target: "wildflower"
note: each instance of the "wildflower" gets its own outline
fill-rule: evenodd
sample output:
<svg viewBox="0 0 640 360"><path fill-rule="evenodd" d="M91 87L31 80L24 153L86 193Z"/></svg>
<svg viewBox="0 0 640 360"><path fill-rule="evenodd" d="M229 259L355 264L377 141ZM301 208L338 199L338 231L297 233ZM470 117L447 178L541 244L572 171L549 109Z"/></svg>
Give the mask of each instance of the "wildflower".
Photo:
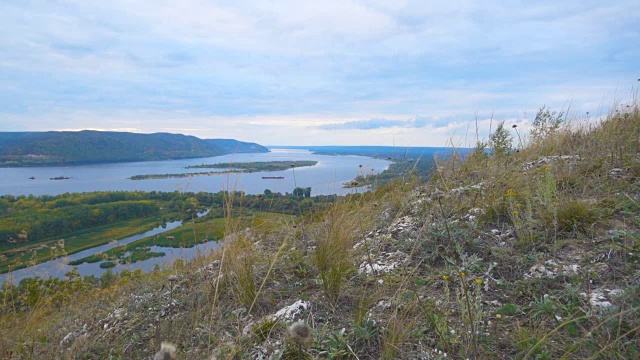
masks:
<svg viewBox="0 0 640 360"><path fill-rule="evenodd" d="M451 277L448 275L444 275L442 276L443 280L447 280Z"/></svg>
<svg viewBox="0 0 640 360"><path fill-rule="evenodd" d="M516 216L520 213L516 210L514 210L513 213L514 216Z"/></svg>
<svg viewBox="0 0 640 360"><path fill-rule="evenodd" d="M512 189L508 189L506 195L504 196L509 197L515 197L517 195L515 191Z"/></svg>
<svg viewBox="0 0 640 360"><path fill-rule="evenodd" d="M481 284L483 283L483 280L478 278L478 279L475 280L476 283Z"/></svg>
<svg viewBox="0 0 640 360"><path fill-rule="evenodd" d="M548 167L545 167L545 171L548 171L546 172L550 171L550 167L546 166Z"/></svg>
<svg viewBox="0 0 640 360"><path fill-rule="evenodd" d="M466 272L463 271L459 274L463 277L467 276L466 275Z"/></svg>
<svg viewBox="0 0 640 360"><path fill-rule="evenodd" d="M503 318L502 317L502 315L500 314L496 314L496 318L499 319Z"/></svg>
<svg viewBox="0 0 640 360"><path fill-rule="evenodd" d="M520 207L523 205L520 203L516 203L516 207Z"/></svg>

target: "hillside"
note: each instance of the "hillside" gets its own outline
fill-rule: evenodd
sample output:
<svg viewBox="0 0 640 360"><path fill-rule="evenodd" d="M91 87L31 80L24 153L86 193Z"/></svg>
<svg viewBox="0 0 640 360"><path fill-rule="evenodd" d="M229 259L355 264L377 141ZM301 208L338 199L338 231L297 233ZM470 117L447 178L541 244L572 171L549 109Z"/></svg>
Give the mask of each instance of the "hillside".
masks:
<svg viewBox="0 0 640 360"><path fill-rule="evenodd" d="M269 152L266 148L254 143L248 143L230 139L202 139L192 136L165 133L143 134L120 132L81 131L77 132L8 132L0 133L0 166L6 167L25 166L64 165L111 162L122 162L179 159L185 158L208 157L232 153L261 152Z"/></svg>
<svg viewBox="0 0 640 360"><path fill-rule="evenodd" d="M242 201L226 200L225 240L221 251L203 256L190 263L176 262L173 267L146 274L136 271L85 280L71 273L67 281L28 281L0 292L0 357L51 359L151 359L165 341L175 344L179 359L640 359L640 120L638 105L613 114L597 125L565 126L543 112L524 148L513 149L509 130L500 137L492 136L464 158L456 156L437 164L437 170L429 181L394 181L371 192L343 197L323 210L272 222L261 221L248 229L232 215Z"/></svg>

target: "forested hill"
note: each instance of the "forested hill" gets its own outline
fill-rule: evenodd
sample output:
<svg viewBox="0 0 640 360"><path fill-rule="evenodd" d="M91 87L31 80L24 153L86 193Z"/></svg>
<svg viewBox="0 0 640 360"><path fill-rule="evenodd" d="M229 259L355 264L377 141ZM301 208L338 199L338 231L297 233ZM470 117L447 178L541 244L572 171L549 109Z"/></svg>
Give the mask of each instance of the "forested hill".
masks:
<svg viewBox="0 0 640 360"><path fill-rule="evenodd" d="M111 162L118 162L162 160L203 157L222 155L232 153L268 152L268 149L258 144L243 142L231 139L202 139L192 136L165 133L143 134L120 132L87 131L75 132L66 131L60 132L0 132L0 166L5 167L52 165L64 165Z"/></svg>

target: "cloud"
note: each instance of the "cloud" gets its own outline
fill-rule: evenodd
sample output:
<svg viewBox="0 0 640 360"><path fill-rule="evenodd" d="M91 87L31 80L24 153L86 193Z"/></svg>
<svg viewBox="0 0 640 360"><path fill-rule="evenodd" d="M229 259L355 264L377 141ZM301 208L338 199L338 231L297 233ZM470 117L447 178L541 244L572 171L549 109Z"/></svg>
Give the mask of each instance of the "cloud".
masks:
<svg viewBox="0 0 640 360"><path fill-rule="evenodd" d="M461 124L474 121L477 112L484 119L494 112L496 119L511 119L534 113L543 103L557 109L569 103L581 113L601 107L604 95L627 93L631 79L635 83L640 48L631 45L640 43L640 2L630 0L611 3L593 0L539 1L534 3L463 0L428 4L418 0L328 0L323 2L242 0L236 1L185 0L39 1L0 1L0 124L5 129L53 129L57 123L46 119L65 119L65 128L105 128L100 119L110 118L116 128L134 127L146 132L159 127L157 123L174 117L186 121L202 121L216 129L261 138L253 129L277 129L286 139L299 139L299 128L306 127L319 138L304 138L307 143L321 144L336 138L321 137L329 130L343 130L345 142L376 130L383 142L385 136L413 143L418 135L431 139L428 132L460 131ZM163 126L180 130L180 123ZM59 114L98 114L68 117ZM117 117L123 113L131 125Z"/></svg>
<svg viewBox="0 0 640 360"><path fill-rule="evenodd" d="M415 117L411 119L402 120L381 118L375 118L364 120L360 120L337 123L329 123L318 126L319 129L326 130L368 130L388 128L422 128L428 126L435 127L433 128L447 127L453 119L452 118L440 119L425 117Z"/></svg>

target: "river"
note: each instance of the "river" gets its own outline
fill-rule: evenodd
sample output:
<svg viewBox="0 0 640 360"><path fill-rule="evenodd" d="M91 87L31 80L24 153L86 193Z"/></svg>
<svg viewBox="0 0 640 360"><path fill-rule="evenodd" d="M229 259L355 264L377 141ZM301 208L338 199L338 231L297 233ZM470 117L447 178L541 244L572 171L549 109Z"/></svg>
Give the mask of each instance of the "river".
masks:
<svg viewBox="0 0 640 360"><path fill-rule="evenodd" d="M54 277L64 278L65 274L76 267L81 276L93 275L99 277L108 270L99 267L102 262L86 263L74 266L67 265L71 261L76 260L120 246L151 236L157 235L176 228L182 225L182 221L168 222L165 227L160 226L146 232L96 247L78 252L68 256L45 262L26 268L17 270L0 275L0 283L7 281L17 283L24 278L38 276L42 278ZM132 271L138 269L149 271L156 265L161 266L172 262L177 259L182 259L186 261L193 259L196 255L219 248L218 242L211 241L188 248L177 248L152 246L150 251L159 252L164 252L166 256L153 258L130 264L120 264L110 270L114 273L118 273L125 269Z"/></svg>
<svg viewBox="0 0 640 360"><path fill-rule="evenodd" d="M317 155L306 150L292 149L272 149L270 153L247 154L236 154L205 158L164 161L108 164L56 167L18 168L0 168L0 194L23 195L54 195L70 192L111 191L120 190L217 192L223 190L241 190L251 194L263 193L266 188L276 192L291 192L296 187L312 187L312 195L331 194L345 194L356 190L343 188L342 184L353 179L362 172L377 174L389 167L390 161L359 156L339 156ZM23 269L0 275L0 283L10 280L15 283L26 277L62 277L73 268L68 262L98 253L182 226L180 221L168 223L166 228L158 227L147 232ZM213 171L217 169L184 169L191 165L235 162L292 161L309 160L317 161L318 165L273 172L263 172L148 180L128 180L130 176L139 175ZM152 247L152 251L166 252L166 256L149 259L131 264L119 265L111 269L115 274L125 269L151 271L155 265L161 266L172 263L175 259L191 260L198 254L219 248L218 242L212 241L189 248L174 248ZM99 277L108 270L99 267L99 263L75 265L81 276L93 275ZM283 176L285 179L262 179L262 176ZM71 178L67 180L49 180L59 176Z"/></svg>
<svg viewBox="0 0 640 360"><path fill-rule="evenodd" d="M342 188L343 183L351 180L361 171L376 174L388 168L390 161L359 156L339 156L317 155L307 150L275 148L268 153L232 154L208 158L187 159L162 161L101 164L75 166L12 168L0 168L0 195L56 195L68 192L119 191L169 191L218 192L224 190L241 190L248 194L263 193L266 188L276 192L292 192L295 187L312 187L312 195L346 194L355 190ZM130 180L131 175L169 174L210 171L223 171L227 169L185 169L186 166L219 163L280 161L295 161L297 160L311 160L319 162L315 166L295 168L282 171L235 174L227 174L181 178ZM262 179L263 176L281 176L285 179ZM70 179L64 180L49 180L55 177L65 177Z"/></svg>

